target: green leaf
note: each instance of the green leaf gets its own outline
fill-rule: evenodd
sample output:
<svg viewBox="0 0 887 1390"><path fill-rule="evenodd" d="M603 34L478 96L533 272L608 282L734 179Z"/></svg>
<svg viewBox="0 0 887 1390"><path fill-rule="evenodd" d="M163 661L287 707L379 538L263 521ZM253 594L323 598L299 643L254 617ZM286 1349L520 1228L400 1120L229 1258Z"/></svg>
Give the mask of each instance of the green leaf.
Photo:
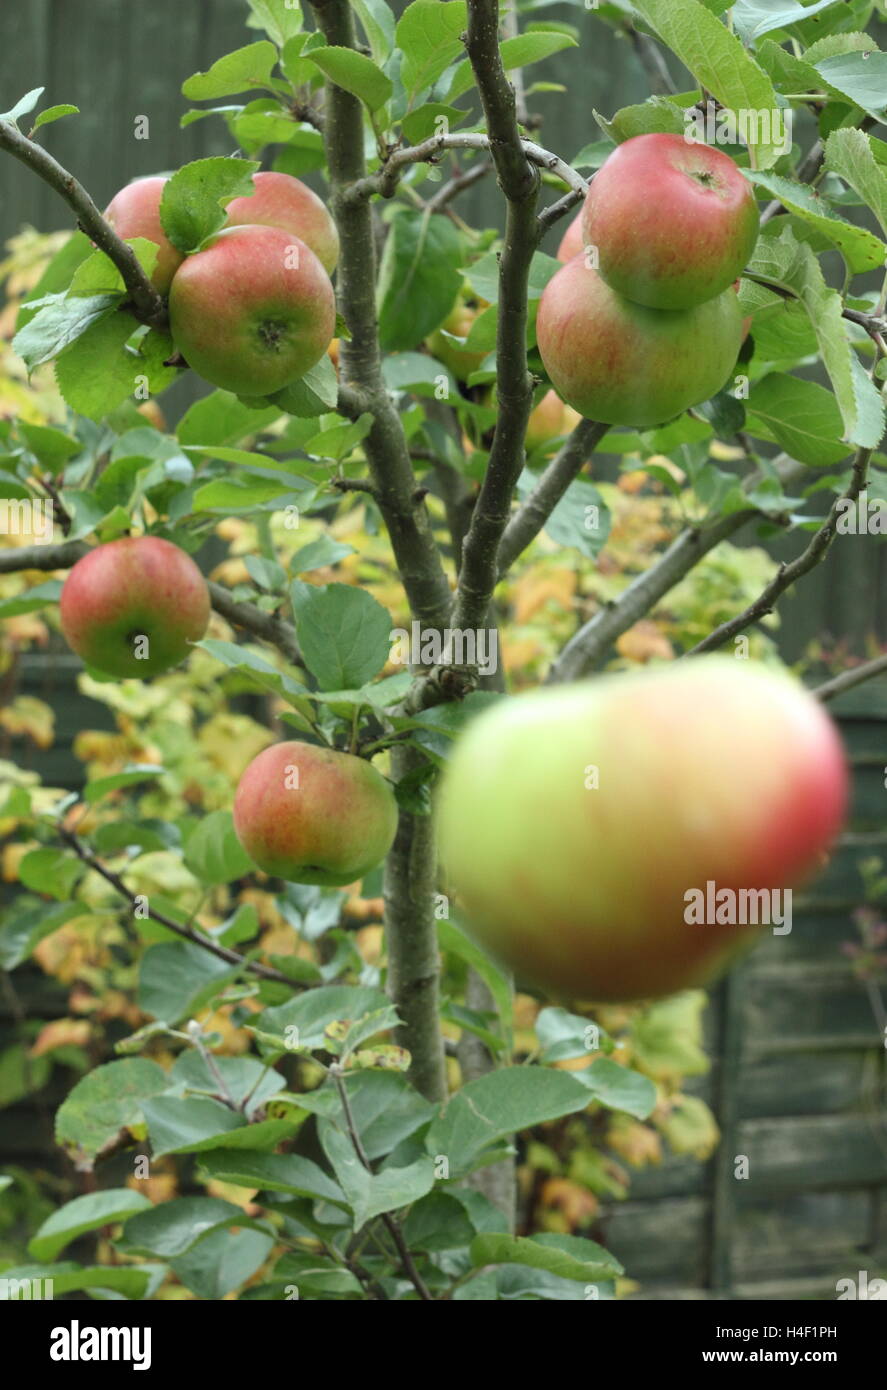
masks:
<svg viewBox="0 0 887 1390"><path fill-rule="evenodd" d="M142 1011L171 1025L195 1014L231 980L240 973L240 967L230 965L194 943L185 941L163 941L149 947L142 958L139 971L138 1003Z"/></svg>
<svg viewBox="0 0 887 1390"><path fill-rule="evenodd" d="M848 338L843 317L843 303L840 295L826 284L821 267L811 247L796 241L789 227L778 237L760 237L749 272L791 291L802 303L816 336L824 366L831 380L844 423L845 439L858 446L877 448L884 431L884 408L878 391L862 370Z"/></svg>
<svg viewBox="0 0 887 1390"><path fill-rule="evenodd" d="M0 114L0 121L5 121L15 125L22 116L30 113L36 105L46 87L38 87L29 91L7 112Z"/></svg>
<svg viewBox="0 0 887 1390"><path fill-rule="evenodd" d="M185 164L164 185L160 206L160 216L164 231L175 246L186 255L198 249L204 240L221 227L225 220L224 204L238 196L247 195L253 192L252 176L260 167L257 162L242 159L211 157Z"/></svg>
<svg viewBox="0 0 887 1390"><path fill-rule="evenodd" d="M538 1014L534 1027L541 1048L540 1063L550 1065L557 1061L577 1058L603 1049L609 1040L600 1028L590 1020L559 1007L546 1007Z"/></svg>
<svg viewBox="0 0 887 1390"><path fill-rule="evenodd" d="M316 586L294 579L291 588L298 638L303 660L323 690L339 690L359 687L378 673L388 660L391 628L391 615L365 590L342 584Z"/></svg>
<svg viewBox="0 0 887 1390"><path fill-rule="evenodd" d="M81 451L83 446L80 441L53 427L34 424L20 419L16 428L40 463L53 472L59 472L65 463Z"/></svg>
<svg viewBox="0 0 887 1390"><path fill-rule="evenodd" d="M6 909L4 922L0 930L0 967L6 970L12 970L29 957L39 942L70 921L84 914L87 910L83 904L66 902L54 907L44 903L34 906L32 898L20 897Z"/></svg>
<svg viewBox="0 0 887 1390"><path fill-rule="evenodd" d="M818 193L807 186L769 172L752 172L749 176L756 184L764 188L787 209L826 237L838 247L853 274L863 273L884 264L885 245L873 233L862 227L855 226L841 218Z"/></svg>
<svg viewBox="0 0 887 1390"><path fill-rule="evenodd" d="M384 63L390 55L395 43L395 18L390 8L384 0L351 0L352 6L358 17L369 42L373 57L377 63Z"/></svg>
<svg viewBox="0 0 887 1390"><path fill-rule="evenodd" d="M233 444L254 433L279 418L280 410L273 406L260 410L245 406L237 397L228 392L216 390L189 407L179 422L176 433L181 444L196 447Z"/></svg>
<svg viewBox="0 0 887 1390"><path fill-rule="evenodd" d="M127 1188L116 1188L86 1194L66 1203L50 1215L42 1224L28 1245L28 1253L37 1260L53 1260L65 1246L82 1234L108 1224L125 1221L128 1217L151 1207L151 1203L145 1195Z"/></svg>
<svg viewBox="0 0 887 1390"><path fill-rule="evenodd" d="M500 45L500 53L503 66L506 71L516 70L542 60L566 48L577 46L577 40L565 32L528 32L503 40ZM458 65L446 99L452 102L474 86L475 78L470 62L468 58Z"/></svg>
<svg viewBox="0 0 887 1390"><path fill-rule="evenodd" d="M143 1057L114 1061L97 1067L76 1083L56 1113L55 1133L56 1141L83 1158L93 1158L104 1148L117 1138L121 1131L143 1124L142 1103L165 1089L168 1083L167 1073L155 1063Z"/></svg>
<svg viewBox="0 0 887 1390"><path fill-rule="evenodd" d="M292 557L289 563L290 574L297 575L333 565L350 554L354 554L354 549L349 545L336 541L326 533L316 540L299 549Z"/></svg>
<svg viewBox="0 0 887 1390"><path fill-rule="evenodd" d="M43 584L34 586L11 598L0 601L0 620L38 610L59 601L62 586L60 581L49 581Z"/></svg>
<svg viewBox="0 0 887 1390"><path fill-rule="evenodd" d="M110 792L117 789L136 785L163 774L165 770L161 765L146 764L127 767L119 773L93 780L87 783L82 794L83 800L89 804L93 804Z"/></svg>
<svg viewBox="0 0 887 1390"><path fill-rule="evenodd" d="M355 1275L328 1257L302 1249L289 1252L281 1257L274 1269L273 1277L275 1282L270 1287L276 1291L272 1296L279 1298L289 1297L287 1290L294 1286L300 1298L323 1300L350 1298L364 1299L363 1287Z"/></svg>
<svg viewBox="0 0 887 1390"><path fill-rule="evenodd" d="M335 408L338 397L338 380L332 361L325 354L316 365L299 380L274 395L273 400L279 410L300 418L308 418L323 414Z"/></svg>
<svg viewBox="0 0 887 1390"><path fill-rule="evenodd" d="M441 1115L433 1121L425 1140L427 1153L447 1155L451 1178L463 1176L474 1168L484 1151L511 1135L540 1123L585 1109L589 1103L589 1093L585 1086L567 1073L529 1066L520 1066L490 1073L466 1084L449 1099Z"/></svg>
<svg viewBox="0 0 887 1390"><path fill-rule="evenodd" d="M251 859L242 848L235 832L231 812L224 810L218 810L210 813L201 820L189 838L185 854L185 864L204 885L213 886L231 882L251 872L253 867Z"/></svg>
<svg viewBox="0 0 887 1390"><path fill-rule="evenodd" d="M513 1036L513 997L510 982L498 967L456 921L440 920L438 924L438 939L441 950L446 953L455 955L466 962L483 980L489 989L495 1004L504 1042L510 1048Z"/></svg>
<svg viewBox="0 0 887 1390"><path fill-rule="evenodd" d="M390 79L371 58L345 47L333 46L313 50L310 54L311 61L337 86L351 93L363 101L370 111L376 111L389 100L393 92L393 85Z"/></svg>
<svg viewBox="0 0 887 1390"><path fill-rule="evenodd" d="M576 549L592 557L597 555L607 540L610 528L610 513L596 487L587 479L579 478L574 480L547 520L544 527L546 534L562 546ZM524 470L518 483L518 492L522 502L532 493L539 479L528 470Z"/></svg>
<svg viewBox="0 0 887 1390"><path fill-rule="evenodd" d="M240 1287L257 1272L266 1261L274 1245L274 1237L261 1229L241 1229L233 1233L222 1227L210 1233L187 1252L171 1261L171 1267L177 1278L201 1300L213 1302L223 1299L225 1295ZM248 1227L255 1223L241 1220L240 1225Z"/></svg>
<svg viewBox="0 0 887 1390"><path fill-rule="evenodd" d="M404 135L411 144L418 144L433 135L441 133L441 116L450 130L454 129L468 118L469 113L459 108L438 102L432 102L421 105L415 110L404 116L401 124Z"/></svg>
<svg viewBox="0 0 887 1390"><path fill-rule="evenodd" d="M569 1248L548 1244L544 1235L530 1238L517 1237L500 1232L479 1234L471 1242L468 1253L475 1268L490 1264L522 1264L547 1271L559 1277L590 1283L611 1279L623 1272L623 1267L600 1246L577 1237L567 1237Z"/></svg>
<svg viewBox="0 0 887 1390"><path fill-rule="evenodd" d="M282 47L287 40L300 32L303 22L301 7L290 0L248 0L249 6L258 24L278 47Z"/></svg>
<svg viewBox="0 0 887 1390"><path fill-rule="evenodd" d="M212 1231L221 1228L256 1226L240 1208L219 1198L205 1197L183 1197L164 1202L145 1212L134 1215L126 1224L125 1233L127 1247L165 1259L173 1258L183 1254Z"/></svg>
<svg viewBox="0 0 887 1390"><path fill-rule="evenodd" d="M467 28L467 7L464 0L413 0L401 16L396 27L396 44L403 52L401 80L408 94L413 94L432 86L447 68L464 51L460 36Z"/></svg>
<svg viewBox="0 0 887 1390"><path fill-rule="evenodd" d="M77 412L95 420L102 419L146 381L150 394L158 394L178 376L178 369L162 366L174 349L170 337L155 331L141 332L128 312L121 311L92 324L55 362L56 381L68 405ZM129 339L139 332L137 348L130 346Z"/></svg>
<svg viewBox="0 0 887 1390"><path fill-rule="evenodd" d="M180 1096L163 1094L144 1101L143 1110L154 1158L173 1153L189 1153L242 1144L249 1149L273 1148L282 1141L291 1137L297 1127L296 1123L287 1119L269 1120L250 1124L244 1115L233 1111L225 1104L212 1098L194 1095Z"/></svg>
<svg viewBox="0 0 887 1390"><path fill-rule="evenodd" d="M864 53L856 52L828 57L814 63L815 70L834 88L877 120L883 122L887 109L887 54L871 50Z"/></svg>
<svg viewBox="0 0 887 1390"><path fill-rule="evenodd" d="M407 208L393 219L380 264L377 295L381 343L385 350L409 349L440 325L453 306L462 283L461 265L463 258L462 244L458 229L446 218ZM419 4L430 4L439 9L446 9L451 4L461 4L461 0L414 0Z"/></svg>
<svg viewBox="0 0 887 1390"><path fill-rule="evenodd" d="M80 859L61 849L47 847L31 851L23 857L18 866L18 878L23 885L41 893L50 895L60 900L70 899L72 888L85 871L84 866Z"/></svg>
<svg viewBox="0 0 887 1390"><path fill-rule="evenodd" d="M634 0L634 7L700 83L716 97L722 106L734 112L774 112L780 107L776 93L768 76L746 51L738 37L730 32L699 0ZM770 168L784 151L782 142L764 138L764 130L770 123L759 122L749 129L749 136L760 134L762 139L750 139L749 151L753 168Z"/></svg>
<svg viewBox="0 0 887 1390"><path fill-rule="evenodd" d="M403 1224L404 1238L410 1251L433 1251L461 1249L468 1245L477 1232L463 1205L454 1195L441 1191L432 1191L413 1205Z"/></svg>
<svg viewBox="0 0 887 1390"><path fill-rule="evenodd" d="M640 104L630 105L618 110L610 120L595 111L595 121L613 141L619 143L642 134L657 133L683 134L686 129L686 122L682 108L664 97L655 95Z"/></svg>
<svg viewBox="0 0 887 1390"><path fill-rule="evenodd" d="M144 1298L150 1282L152 1271L143 1267L80 1266L70 1262L59 1264L20 1266L3 1270L2 1278L7 1289L16 1281L41 1279L52 1281L53 1296L90 1289L95 1291L112 1290L126 1299L138 1300Z"/></svg>
<svg viewBox="0 0 887 1390"><path fill-rule="evenodd" d="M328 986L310 990L280 1005L265 1009L256 1020L258 1028L265 1034L279 1039L279 1051L296 1050L307 1051L323 1047L325 1042L325 1028L333 1020L361 1018L366 1014L387 1005L388 999L383 991L369 986Z"/></svg>
<svg viewBox="0 0 887 1390"><path fill-rule="evenodd" d="M594 1098L609 1109L624 1111L640 1120L646 1119L654 1108L657 1098L656 1087L647 1077L608 1058L598 1058L589 1067L569 1074L590 1089Z"/></svg>
<svg viewBox="0 0 887 1390"><path fill-rule="evenodd" d="M819 384L781 373L773 373L753 384L747 406L751 434L777 443L793 458L812 466L824 466L836 463L847 456L850 447L841 438L843 428L841 414L834 396Z"/></svg>
<svg viewBox="0 0 887 1390"><path fill-rule="evenodd" d="M772 30L785 28L798 21L836 4L838 0L816 0L805 6L794 0L737 0L733 7L733 21L736 29L745 43L750 44Z"/></svg>
<svg viewBox="0 0 887 1390"><path fill-rule="evenodd" d="M56 357L91 328L113 313L119 303L120 295L102 295L78 297L71 299L59 294L43 307L16 334L13 340L13 349L23 360L29 371ZM130 320L130 334L135 322Z"/></svg>
<svg viewBox="0 0 887 1390"><path fill-rule="evenodd" d="M825 143L825 167L834 173L858 193L878 219L883 231L887 236L887 173L883 163L876 160L874 152L874 142L864 131L849 128L833 131Z"/></svg>
<svg viewBox="0 0 887 1390"><path fill-rule="evenodd" d="M364 1166L355 1149L351 1138L330 1121L322 1120L317 1128L320 1141L353 1214L355 1228L359 1229L374 1217L409 1205L424 1196L432 1189L435 1179L434 1164L430 1155L424 1155L408 1166L385 1168L374 1174Z"/></svg>
<svg viewBox="0 0 887 1390"><path fill-rule="evenodd" d="M247 1150L227 1150L220 1147L199 1160L201 1170L207 1179L270 1192L283 1192L330 1202L339 1206L347 1206L343 1190L313 1161L295 1154L264 1153Z"/></svg>
<svg viewBox="0 0 887 1390"><path fill-rule="evenodd" d="M182 85L182 94L192 100L207 100L237 94L257 88L267 88L278 57L276 45L266 40L261 40L231 52L216 61L206 73L200 72L189 77Z"/></svg>
<svg viewBox="0 0 887 1390"><path fill-rule="evenodd" d="M338 461L347 457L369 433L374 423L374 417L367 411L355 421L342 421L319 432L305 441L303 448L308 454Z"/></svg>

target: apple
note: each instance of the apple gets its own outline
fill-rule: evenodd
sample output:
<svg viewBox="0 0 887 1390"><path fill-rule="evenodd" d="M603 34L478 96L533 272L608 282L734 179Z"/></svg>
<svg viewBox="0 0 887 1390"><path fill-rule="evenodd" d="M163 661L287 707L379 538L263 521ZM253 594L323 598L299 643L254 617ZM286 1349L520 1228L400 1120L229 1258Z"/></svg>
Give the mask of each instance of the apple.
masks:
<svg viewBox="0 0 887 1390"><path fill-rule="evenodd" d="M188 653L190 644L203 638L210 616L210 599L206 583L194 560L177 546L158 536L124 537L92 549L73 566L64 583L60 601L61 628L69 645L88 665L109 676L144 678L155 676L179 664Z"/></svg>
<svg viewBox="0 0 887 1390"><path fill-rule="evenodd" d="M397 803L390 783L366 760L352 755L294 740L270 746L251 761L239 781L233 808L234 827L244 850L264 872L291 881L337 887L360 879L384 858L393 843L398 821Z"/></svg>
<svg viewBox="0 0 887 1390"><path fill-rule="evenodd" d="M487 351L470 351L446 338L444 332L459 338L467 338L473 324L482 308L488 307L485 301L467 299L461 293L440 327L425 339L425 345L432 356L445 365L459 381L466 381L471 374L478 369L488 355Z"/></svg>
<svg viewBox="0 0 887 1390"><path fill-rule="evenodd" d="M296 236L278 227L245 225L222 229L203 249L188 257L174 276L169 299L170 325L174 342L190 366L213 385L244 396L269 396L303 376L326 352L335 332L336 314L335 297L329 277L314 253Z"/></svg>
<svg viewBox="0 0 887 1390"><path fill-rule="evenodd" d="M735 366L741 342L742 319L736 294L729 288L713 300L684 311L656 310L634 303L610 288L598 273L587 266L581 254L559 270L547 284L540 301L536 327L538 347L547 372L558 395L587 418L607 423L642 428L658 425L716 394L726 383Z"/></svg>
<svg viewBox="0 0 887 1390"><path fill-rule="evenodd" d="M548 390L530 413L525 438L525 445L527 452L542 448L552 440L571 432L582 418L578 413L563 402L554 390Z"/></svg>
<svg viewBox="0 0 887 1390"><path fill-rule="evenodd" d="M563 263L567 263L584 250L582 223L584 209L580 209L579 213L575 216L561 239L557 252L557 259Z"/></svg>
<svg viewBox="0 0 887 1390"><path fill-rule="evenodd" d="M527 980L563 999L629 1003L704 985L754 942L763 929L747 905L743 919L740 890L786 890L811 875L842 824L847 794L847 770L838 734L820 703L787 674L755 662L710 656L506 698L472 722L457 744L443 778L438 809L442 866L479 940ZM720 897L717 911L696 910L711 884ZM781 918L785 900L767 895L775 918Z"/></svg>
<svg viewBox="0 0 887 1390"><path fill-rule="evenodd" d="M183 256L171 243L163 230L159 210L163 189L167 181L163 175L139 179L129 184L116 194L105 211L104 216L120 237L125 240L142 237L158 245L158 257L150 278L156 289L163 294L167 293L174 274L183 261Z"/></svg>
<svg viewBox="0 0 887 1390"><path fill-rule="evenodd" d="M336 266L339 254L339 239L335 223L322 200L306 185L291 175L273 171L256 173L253 177L255 193L232 199L226 206L226 225L267 225L276 226L299 238L314 252L327 272L332 273Z"/></svg>
<svg viewBox="0 0 887 1390"><path fill-rule="evenodd" d="M597 247L599 272L616 291L647 307L674 310L694 307L722 293L743 270L756 243L760 216L752 189L732 160L722 152L676 134L654 133L633 137L618 146L592 180L583 210L582 237L585 244Z"/></svg>

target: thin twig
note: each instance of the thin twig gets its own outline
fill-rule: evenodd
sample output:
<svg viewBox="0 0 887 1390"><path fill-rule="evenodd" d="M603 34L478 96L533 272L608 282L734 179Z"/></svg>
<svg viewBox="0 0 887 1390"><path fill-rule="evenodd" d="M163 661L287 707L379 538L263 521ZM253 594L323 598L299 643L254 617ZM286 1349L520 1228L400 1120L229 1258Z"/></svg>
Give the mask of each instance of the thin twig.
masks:
<svg viewBox="0 0 887 1390"><path fill-rule="evenodd" d="M130 297L133 312L140 322L159 329L166 328L168 320L165 302L152 284L133 251L116 233L103 216L81 184L44 149L19 131L13 123L0 119L0 147L31 169L63 198L76 214L78 224L85 234L108 256L120 273Z"/></svg>
<svg viewBox="0 0 887 1390"><path fill-rule="evenodd" d="M198 932L179 923L172 918L152 908L148 903L147 914L150 919L159 923L181 938L200 947L220 959L260 978L284 984L293 990L300 987L280 971L250 960ZM139 897L131 891L119 875L105 867L72 831L60 826L58 832L60 837L86 866L98 874L134 909L141 906Z"/></svg>
<svg viewBox="0 0 887 1390"><path fill-rule="evenodd" d="M859 449L855 457L850 484L842 495L835 498L828 516L802 553L791 563L781 565L777 574L754 602L734 618L722 624L683 655L696 655L719 648L731 639L772 612L777 599L800 578L823 561L836 535L836 523L842 512L842 503L856 500L865 485L872 449Z"/></svg>
<svg viewBox="0 0 887 1390"><path fill-rule="evenodd" d="M844 672L814 689L812 693L821 701L826 702L849 690L882 674L887 672L887 653L868 662Z"/></svg>

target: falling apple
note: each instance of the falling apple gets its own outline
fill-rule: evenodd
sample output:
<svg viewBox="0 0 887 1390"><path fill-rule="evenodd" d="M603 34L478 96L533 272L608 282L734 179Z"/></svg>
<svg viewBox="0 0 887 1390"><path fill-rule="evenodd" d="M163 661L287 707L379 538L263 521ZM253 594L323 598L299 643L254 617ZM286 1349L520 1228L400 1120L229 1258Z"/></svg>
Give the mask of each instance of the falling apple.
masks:
<svg viewBox="0 0 887 1390"><path fill-rule="evenodd" d="M839 736L820 703L789 675L757 663L714 656L682 660L668 667L603 677L504 699L473 722L459 741L445 773L439 804L439 836L443 868L478 938L518 972L519 978L565 999L623 1002L662 996L710 981L761 934L763 921L785 915L782 893L814 873L843 822L848 779ZM741 891L748 894L743 922ZM716 893L717 913L707 912Z"/></svg>

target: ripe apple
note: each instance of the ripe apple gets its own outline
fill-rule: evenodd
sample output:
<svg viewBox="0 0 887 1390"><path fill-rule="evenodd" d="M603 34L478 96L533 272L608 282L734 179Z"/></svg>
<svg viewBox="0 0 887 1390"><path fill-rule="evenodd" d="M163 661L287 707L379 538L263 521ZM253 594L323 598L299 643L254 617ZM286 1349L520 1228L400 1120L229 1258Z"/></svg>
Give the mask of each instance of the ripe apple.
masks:
<svg viewBox="0 0 887 1390"><path fill-rule="evenodd" d="M525 447L528 452L544 447L552 440L569 433L578 424L582 417L562 400L554 390L548 390L531 412L528 421L525 439Z"/></svg>
<svg viewBox="0 0 887 1390"><path fill-rule="evenodd" d="M627 1003L705 984L756 939L769 916L741 910L740 890L783 890L811 875L842 823L848 781L840 739L821 705L791 677L761 664L714 656L682 660L668 667L611 675L504 699L473 722L458 743L444 776L439 805L439 834L443 866L480 940L528 980L562 998ZM721 895L717 912L693 919L688 905L694 892L706 894L711 883ZM781 917L785 901L767 896L776 919Z"/></svg>
<svg viewBox="0 0 887 1390"><path fill-rule="evenodd" d="M384 858L393 843L398 819L396 800L390 784L366 759L295 740L270 746L250 762L239 782L232 810L236 832L245 851L264 872L290 881L338 887L362 878Z"/></svg>
<svg viewBox="0 0 887 1390"><path fill-rule="evenodd" d="M734 368L741 343L742 321L736 294L729 288L716 298L685 311L656 310L632 302L609 287L580 254L555 274L544 290L537 315L537 342L545 368L558 395L588 419L643 428L660 424L714 395L724 386Z"/></svg>
<svg viewBox="0 0 887 1390"><path fill-rule="evenodd" d="M314 252L329 274L335 269L339 254L339 239L335 223L322 200L306 185L292 175L272 171L256 173L253 177L255 192L232 200L226 207L226 225L269 225L279 227L300 239Z"/></svg>
<svg viewBox="0 0 887 1390"><path fill-rule="evenodd" d="M98 546L76 562L65 580L60 601L61 628L68 643L85 662L109 676L144 678L155 676L179 664L189 651L189 644L202 639L210 617L210 601L206 582L194 561L177 546L158 536L126 537Z"/></svg>
<svg viewBox="0 0 887 1390"><path fill-rule="evenodd" d="M488 307L485 301L469 300L460 293L453 307L440 327L425 339L425 345L432 356L445 365L459 381L467 381L468 377L481 366L488 353L484 351L469 351L444 337L444 331L458 338L467 338L473 324L482 308Z"/></svg>
<svg viewBox="0 0 887 1390"><path fill-rule="evenodd" d="M174 274L183 261L183 256L168 239L162 227L159 210L163 189L167 179L161 175L136 180L118 191L103 215L123 240L141 237L156 243L159 249L155 267L150 278L156 289L163 294L167 293Z"/></svg>
<svg viewBox="0 0 887 1390"><path fill-rule="evenodd" d="M661 309L685 309L701 304L724 291L744 268L756 242L760 217L752 188L731 159L721 151L674 134L654 133L633 137L618 146L592 180L583 210L582 239L597 248L599 273L615 289L640 304Z"/></svg>
<svg viewBox="0 0 887 1390"><path fill-rule="evenodd" d="M583 213L584 209L580 209L579 213L574 217L563 236L557 251L557 259L565 264L583 251L584 247L582 227Z"/></svg>
<svg viewBox="0 0 887 1390"><path fill-rule="evenodd" d="M278 227L245 225L222 229L203 249L188 257L175 275L169 295L170 324L174 342L189 364L211 384L244 396L268 396L303 376L326 352L335 331L336 311L332 283L314 253L298 238Z"/></svg>

